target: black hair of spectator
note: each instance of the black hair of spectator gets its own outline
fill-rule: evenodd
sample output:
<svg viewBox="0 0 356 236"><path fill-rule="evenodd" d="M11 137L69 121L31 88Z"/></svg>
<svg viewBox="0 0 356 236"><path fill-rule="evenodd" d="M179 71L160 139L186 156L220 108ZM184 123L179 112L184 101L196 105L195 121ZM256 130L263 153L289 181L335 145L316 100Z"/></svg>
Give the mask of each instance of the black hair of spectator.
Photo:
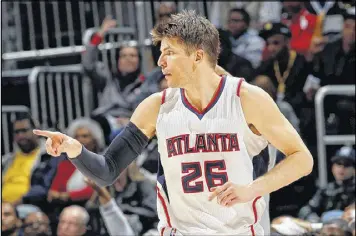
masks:
<svg viewBox="0 0 356 236"><path fill-rule="evenodd" d="M230 32L222 29L218 29L220 42L220 54L218 58L218 62L220 66L224 67L230 61L228 61L232 52L232 44L230 40Z"/></svg>
<svg viewBox="0 0 356 236"><path fill-rule="evenodd" d="M37 125L35 121L32 117L30 113L26 112L17 112L19 113L15 113L15 118L14 123L18 121L29 120L30 124L32 128L37 128Z"/></svg>
<svg viewBox="0 0 356 236"><path fill-rule="evenodd" d="M249 27L251 19L250 16L246 10L242 8L233 8L231 9L230 9L229 13L229 17L233 12L237 12L241 14L242 15L245 22Z"/></svg>

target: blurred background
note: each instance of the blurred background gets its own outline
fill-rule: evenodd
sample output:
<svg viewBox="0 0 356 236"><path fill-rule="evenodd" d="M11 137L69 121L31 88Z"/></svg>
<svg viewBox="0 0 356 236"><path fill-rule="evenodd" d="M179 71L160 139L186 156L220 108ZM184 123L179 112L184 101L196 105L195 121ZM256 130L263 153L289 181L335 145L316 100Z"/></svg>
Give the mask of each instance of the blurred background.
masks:
<svg viewBox="0 0 356 236"><path fill-rule="evenodd" d="M91 151L101 153L128 122L133 110L146 97L167 87L160 69L156 63L160 54L159 45L153 47L149 33L156 23L184 9L193 9L210 20L219 30L221 45L219 64L230 73L262 88L275 100L279 108L300 134L313 155L315 164L312 174L272 194L270 205L271 233L278 235L320 234L355 235L355 100L355 1L317 1L309 2L275 1L191 2L127 1L7 1L1 3L2 38L1 43L1 71L2 115L1 119L2 191L2 235L158 235L155 186L158 162L157 139L153 139L139 157L120 177L114 185L108 188L100 188L79 173L66 157L52 158L45 153L44 141L32 135L32 128L59 130L77 139ZM254 163L268 159L265 151L254 158ZM285 157L277 152L277 163Z"/></svg>

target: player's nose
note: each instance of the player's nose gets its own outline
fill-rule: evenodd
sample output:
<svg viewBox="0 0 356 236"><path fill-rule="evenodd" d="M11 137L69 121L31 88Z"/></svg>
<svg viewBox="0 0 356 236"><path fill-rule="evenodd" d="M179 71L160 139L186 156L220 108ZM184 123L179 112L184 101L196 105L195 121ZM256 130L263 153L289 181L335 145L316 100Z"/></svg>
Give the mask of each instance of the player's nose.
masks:
<svg viewBox="0 0 356 236"><path fill-rule="evenodd" d="M157 65L163 68L167 67L166 66L166 62L165 57L161 54L158 60Z"/></svg>

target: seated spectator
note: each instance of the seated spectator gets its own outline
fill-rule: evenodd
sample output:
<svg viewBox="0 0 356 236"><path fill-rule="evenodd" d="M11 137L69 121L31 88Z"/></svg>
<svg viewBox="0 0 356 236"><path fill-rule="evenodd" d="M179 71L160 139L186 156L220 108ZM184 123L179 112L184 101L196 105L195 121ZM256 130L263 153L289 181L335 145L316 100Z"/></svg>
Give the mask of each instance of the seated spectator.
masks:
<svg viewBox="0 0 356 236"><path fill-rule="evenodd" d="M14 236L19 236L22 223L19 217L18 213L16 209L11 203L7 202L2 202L1 205L2 216L1 223L1 235Z"/></svg>
<svg viewBox="0 0 356 236"><path fill-rule="evenodd" d="M111 235L131 235L138 234L138 231L134 232L129 223L128 220L122 211L118 206L114 198L112 198L109 191L104 187L100 187L92 181L87 179L87 183L95 190L99 197L100 207L99 207L101 215L110 234Z"/></svg>
<svg viewBox="0 0 356 236"><path fill-rule="evenodd" d="M112 28L116 26L116 20L106 17L103 22L99 31L93 35L91 40L82 56L82 64L85 72L92 81L94 86L101 95L99 99L99 107L108 107L117 106L120 108L130 108L130 102L135 98L137 91L136 89L141 85L144 77L141 76L141 70L140 66L141 60L139 53L138 48L129 46L122 46L119 51L117 69L112 73L109 68L97 59L99 51L98 46L102 41L106 33Z"/></svg>
<svg viewBox="0 0 356 236"><path fill-rule="evenodd" d="M300 54L304 55L309 49L314 32L316 24L317 17L313 14L309 13L304 6L304 2L292 1L283 1L283 8L286 14L282 14L282 18L281 22L289 27L291 32L290 48Z"/></svg>
<svg viewBox="0 0 356 236"><path fill-rule="evenodd" d="M135 162L133 162L130 166L123 171L120 176L113 185L114 189L115 189L113 197L115 199L119 209L124 213L129 223L131 228L137 235L141 235L150 229L154 228L154 224L158 221L156 209L156 197L155 186L141 174ZM111 202L108 207L102 206L100 210L103 217L107 219L105 222L109 232L112 232L116 226L110 226L107 224L110 218L119 217L117 209L112 209L111 207L116 207ZM116 211L116 216L110 216L114 210Z"/></svg>
<svg viewBox="0 0 356 236"><path fill-rule="evenodd" d="M251 18L251 27L255 29L260 29L263 24L267 22L280 22L281 18L281 13L282 5L280 1L260 1L262 2L254 1L212 1L208 6L208 12L209 20L218 28L223 27L227 19L230 9L235 8L242 8L246 10Z"/></svg>
<svg viewBox="0 0 356 236"><path fill-rule="evenodd" d="M284 100L291 104L297 115L300 119L300 113L305 97L303 90L304 85L307 77L310 73L304 56L298 54L293 50L290 49L289 44L291 33L288 27L280 23L267 23L261 31L260 35L266 42L267 49L270 53L270 57L267 61L263 62L256 72L256 75L265 75L270 78L277 89L277 96L278 100Z"/></svg>
<svg viewBox="0 0 356 236"><path fill-rule="evenodd" d="M334 42L327 44L321 52L316 54L310 53L308 60L313 60L313 67L314 73L321 81L321 86L333 84L355 84L355 69L354 65L355 57L355 7L347 9L344 15L343 28L342 33L342 37Z"/></svg>
<svg viewBox="0 0 356 236"><path fill-rule="evenodd" d="M264 46L265 45L263 39L259 37L257 31L249 28L250 22L250 17L248 13L244 9L240 8L234 8L230 10L228 18L228 26L227 28L231 35L230 39L232 44L232 52L246 59L251 62L253 68L257 68L260 64L262 59L262 54Z"/></svg>
<svg viewBox="0 0 356 236"><path fill-rule="evenodd" d="M13 124L14 140L16 147L14 153L9 154L2 158L2 200L17 205L23 203L23 197L30 198L35 195L40 197L45 195L53 178L55 169L51 167L56 166L56 160L51 161L38 137L31 132L35 127L35 122L29 114L25 113L17 113ZM37 172L42 172L41 180L38 179Z"/></svg>
<svg viewBox="0 0 356 236"><path fill-rule="evenodd" d="M219 29L220 47L221 49L220 54L218 60L218 64L222 67L233 76L236 77L241 77L245 79L246 81L250 81L253 73L253 68L251 62L244 58L240 56L233 53L232 50L232 45L230 39L231 36L229 32L221 29Z"/></svg>
<svg viewBox="0 0 356 236"><path fill-rule="evenodd" d="M318 20L317 20L322 27L317 30L320 30L320 36L327 36L327 41L332 42L337 39L338 39L342 30L342 15L343 9L341 8L340 1L324 1L316 0L314 1L305 1L305 6L308 12L317 16Z"/></svg>
<svg viewBox="0 0 356 236"><path fill-rule="evenodd" d="M57 236L77 236L88 235L87 230L87 225L90 219L90 217L87 211L83 207L75 205L74 205L64 208L60 215L57 230Z"/></svg>
<svg viewBox="0 0 356 236"><path fill-rule="evenodd" d="M349 205L355 201L354 191L355 187L355 151L350 147L345 146L336 152L335 156L331 159L332 163L332 171L335 181L328 184L325 189L319 189L307 205L302 208L299 213L299 218L307 220L311 222L319 222L321 215L325 212L332 210L342 210Z"/></svg>
<svg viewBox="0 0 356 236"><path fill-rule="evenodd" d="M348 226L347 222L341 219L333 219L335 220L331 220L323 224L323 226L321 230L320 235L331 236L335 235L350 236L352 235Z"/></svg>
<svg viewBox="0 0 356 236"><path fill-rule="evenodd" d="M58 200L64 203L75 202L77 203L88 200L93 193L93 189L84 182L84 177L67 158L64 158L59 165L48 195L48 201ZM67 132L68 135L76 139L87 149L95 153L99 153L103 151L105 147L104 135L100 126L93 120L86 118L80 118L73 121L69 126Z"/></svg>
<svg viewBox="0 0 356 236"><path fill-rule="evenodd" d="M35 213L31 213L25 218L24 223L24 235L29 236L48 236L52 235L51 229L50 226L50 222L48 216L42 212L33 212Z"/></svg>

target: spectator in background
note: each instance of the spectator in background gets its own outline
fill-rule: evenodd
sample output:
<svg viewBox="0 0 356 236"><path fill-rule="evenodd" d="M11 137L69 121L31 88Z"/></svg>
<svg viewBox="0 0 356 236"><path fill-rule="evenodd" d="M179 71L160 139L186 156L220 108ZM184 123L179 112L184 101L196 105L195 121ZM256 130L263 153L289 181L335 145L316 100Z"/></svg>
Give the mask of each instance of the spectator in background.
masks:
<svg viewBox="0 0 356 236"><path fill-rule="evenodd" d="M128 220L122 211L118 206L114 198L112 198L109 191L104 187L100 187L95 184L92 180L86 179L86 182L95 190L98 195L100 204L99 210L102 217L104 221L110 235L134 235L140 232L134 232L129 223Z"/></svg>
<svg viewBox="0 0 356 236"><path fill-rule="evenodd" d="M43 210L48 210L47 203L47 194L56 172L57 166L61 159L53 158L45 152L41 142L36 136L33 136L32 129L36 127L35 122L29 114L23 113L17 113L14 125L14 141L17 145L18 149L14 154L9 154L2 158L3 170L3 187L2 192L3 200L11 202L15 205L26 204L30 204L38 206Z"/></svg>
<svg viewBox="0 0 356 236"><path fill-rule="evenodd" d="M113 185L115 189L113 198L114 198L118 207L125 215L132 229L136 235L142 235L147 231L155 227L154 224L158 221L156 209L156 197L155 186L140 173L139 169L135 162L132 162L120 175L120 176ZM120 214L113 203L111 202L104 206L101 202L102 207L100 208L102 216L106 219L105 222L110 233L119 225L107 225L112 224L114 219L121 218ZM112 215L115 211L116 216ZM123 218L120 222L124 223Z"/></svg>
<svg viewBox="0 0 356 236"><path fill-rule="evenodd" d="M74 205L64 208L60 215L57 230L57 236L77 236L88 235L87 232L87 225L90 219L90 217L87 211L83 207L75 205Z"/></svg>
<svg viewBox="0 0 356 236"><path fill-rule="evenodd" d="M342 17L343 9L340 3L342 1L320 1L317 0L313 1L305 1L304 3L306 8L308 12L317 16L317 31L321 32L316 32L316 36L326 36L328 42L332 42L339 38L342 30ZM321 26L319 30L319 25Z"/></svg>
<svg viewBox="0 0 356 236"><path fill-rule="evenodd" d="M245 79L246 81L250 81L253 73L253 68L251 62L244 58L233 53L232 50L232 45L230 40L231 34L227 31L220 29L219 28L220 47L221 49L220 54L218 60L218 64L222 67L233 76L237 77L241 77Z"/></svg>
<svg viewBox="0 0 356 236"><path fill-rule="evenodd" d="M311 52L307 57L308 60L313 62L313 67L314 73L321 81L322 86L326 85L335 84L355 84L355 69L354 65L355 59L355 6L347 10L344 14L343 28L342 33L342 37L334 42L327 44L323 50L319 53L315 53Z"/></svg>
<svg viewBox="0 0 356 236"><path fill-rule="evenodd" d="M230 9L235 8L242 8L246 10L251 18L251 27L255 29L259 30L264 23L269 22L280 22L281 18L281 12L282 6L281 2L277 1L233 1L227 2L219 1L215 1L208 4L209 10L209 18L212 23L218 28L223 28L225 23L227 22L228 15Z"/></svg>
<svg viewBox="0 0 356 236"><path fill-rule="evenodd" d="M48 195L48 201L58 200L64 203L75 202L77 203L88 200L93 193L93 189L84 182L84 177L67 158L64 158L58 167L57 172ZM98 153L102 152L105 147L104 135L100 126L94 121L88 118L80 118L73 121L69 126L67 132L68 135L76 139L87 149L93 152Z"/></svg>
<svg viewBox="0 0 356 236"><path fill-rule="evenodd" d="M24 221L24 235L27 236L48 236L52 235L49 218L48 219L47 215L42 212L34 212L27 215L27 216Z"/></svg>
<svg viewBox="0 0 356 236"><path fill-rule="evenodd" d="M352 147L344 146L339 150L331 160L333 164L332 165L332 171L335 181L328 184L325 189L319 189L307 205L302 208L299 213L299 218L307 220L311 222L319 222L322 214L328 211L333 210L342 210L349 205L355 201L354 191L355 189L355 151Z"/></svg>
<svg viewBox="0 0 356 236"><path fill-rule="evenodd" d="M291 32L290 47L291 49L296 51L297 53L305 55L309 49L315 29L317 17L313 14L309 13L304 6L304 2L292 1L283 1L283 9L285 10L285 14L282 14L282 20L281 22L289 27Z"/></svg>
<svg viewBox="0 0 356 236"><path fill-rule="evenodd" d="M45 149L42 146L38 137L31 131L36 127L35 122L28 113L17 113L13 125L14 141L16 144L15 152L7 155L8 156L2 158L2 200L17 205L22 203L22 197L30 190L31 182L31 177L35 169L41 162L41 156L45 153Z"/></svg>
<svg viewBox="0 0 356 236"><path fill-rule="evenodd" d="M244 9L240 8L232 8L229 12L227 28L231 35L230 39L232 44L232 52L250 61L253 67L256 68L260 65L262 58L262 54L264 46L264 42L262 38L259 37L257 31L249 28L250 22L250 17L248 13Z"/></svg>
<svg viewBox="0 0 356 236"><path fill-rule="evenodd" d="M2 216L1 223L1 235L12 236L19 236L20 230L22 223L19 217L19 215L16 209L11 203L7 202L2 202L1 205Z"/></svg>
<svg viewBox="0 0 356 236"><path fill-rule="evenodd" d="M281 23L267 23L260 32L260 36L266 41L267 50L269 51L270 57L267 61L263 62L256 72L256 75L265 75L269 77L274 85L277 89L277 100L284 100L291 105L299 118L301 119L301 110L305 102L305 96L303 89L307 76L311 73L308 64L303 56L290 49L289 44L291 36L291 32L287 26Z"/></svg>
<svg viewBox="0 0 356 236"><path fill-rule="evenodd" d="M97 91L102 92L101 96L99 99L99 107L110 107L117 106L123 109L130 109L130 103L137 94L137 88L140 86L144 79L141 75L141 60L138 49L136 47L126 46L125 45L120 48L118 57L117 70L112 73L109 68L97 59L99 51L98 46L102 41L106 33L112 28L116 26L116 21L107 16L103 22L99 31L93 35L91 40L87 46L86 44L86 50L82 56L82 64L85 72L92 81Z"/></svg>
<svg viewBox="0 0 356 236"><path fill-rule="evenodd" d="M319 48L316 44L313 49L306 58L311 61L313 74L320 82L320 86L331 85L344 85L355 84L355 11L355 7L351 7L345 12L342 33L342 37L333 42L329 43L323 48ZM355 127L355 102L353 97L327 96L324 101L325 107L325 115L327 122L327 127L326 132L329 134L350 134L354 133ZM310 140L316 140L315 135L315 120L314 116L310 118L311 122L310 126L305 129L310 131L309 136L315 137ZM316 90L311 92L311 96L315 96Z"/></svg>

